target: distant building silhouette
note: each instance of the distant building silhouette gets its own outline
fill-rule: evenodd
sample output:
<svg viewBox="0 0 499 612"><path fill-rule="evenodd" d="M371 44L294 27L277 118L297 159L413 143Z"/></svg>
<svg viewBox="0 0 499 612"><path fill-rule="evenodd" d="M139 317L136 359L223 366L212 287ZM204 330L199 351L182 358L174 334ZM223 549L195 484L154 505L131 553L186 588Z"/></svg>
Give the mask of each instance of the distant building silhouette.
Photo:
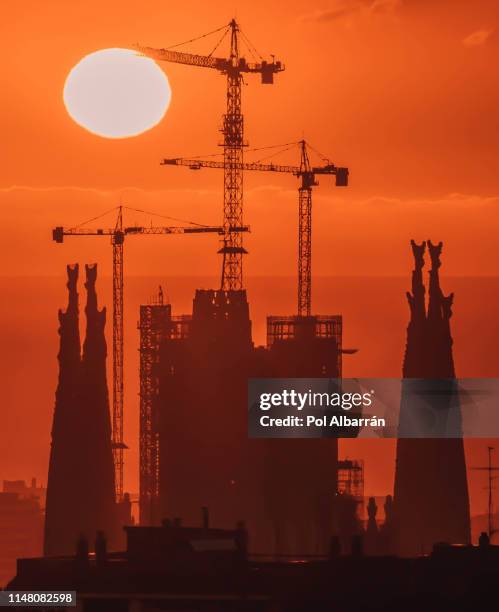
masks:
<svg viewBox="0 0 499 612"><path fill-rule="evenodd" d="M12 579L15 574L17 557L37 557L41 555L43 544L43 512L38 497L30 492L30 488L26 487L24 481L4 481L3 490L0 494L0 588L4 587L8 580Z"/></svg>
<svg viewBox="0 0 499 612"><path fill-rule="evenodd" d="M20 499L37 499L42 510L45 510L46 496L46 488L43 486L37 483L37 479L33 477L31 480L29 487L24 480L3 480L3 492L10 493L17 493Z"/></svg>
<svg viewBox="0 0 499 612"><path fill-rule="evenodd" d="M436 434L433 438L399 438L397 444L395 487L394 497L395 547L399 554L409 557L424 552L430 552L435 542L470 543L470 527L469 502L463 441L461 437L439 439L437 433L451 430L461 432L460 406L456 390L450 323L453 294L444 297L439 283L440 256L443 243L435 245L428 241L431 262L428 308L425 303L425 290L422 273L426 243L419 245L411 241L416 266L412 275L412 292L407 294L411 315L407 331L407 341L403 369L404 378L400 411L399 434L409 435L413 426L423 420L427 425L431 424ZM427 389L435 390L435 394L428 398Z"/></svg>
<svg viewBox="0 0 499 612"><path fill-rule="evenodd" d="M86 282L87 298L86 311L87 326L82 358L80 351L78 296L77 289L78 265L67 267L69 296L66 312L59 311L60 329L59 376L54 413L47 492L44 553L49 556L73 553L78 538L83 536L92 542L97 531L103 531L115 546L118 532L117 509L114 500L114 472L111 441L111 432L106 374L106 344L104 334L106 310L98 311L95 287L97 266L86 266Z"/></svg>

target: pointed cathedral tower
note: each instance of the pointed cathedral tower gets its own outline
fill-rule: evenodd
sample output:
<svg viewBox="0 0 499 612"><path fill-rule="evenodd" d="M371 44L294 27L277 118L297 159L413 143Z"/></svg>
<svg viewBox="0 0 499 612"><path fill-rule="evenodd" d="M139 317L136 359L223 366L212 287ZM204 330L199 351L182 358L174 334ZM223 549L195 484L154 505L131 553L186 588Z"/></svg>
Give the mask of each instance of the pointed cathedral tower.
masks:
<svg viewBox="0 0 499 612"><path fill-rule="evenodd" d="M442 244L434 245L428 241L431 263L428 308L425 303L425 290L422 273L426 243L419 245L411 241L415 264L412 276L412 293L407 294L411 315L407 331L407 341L403 369L403 381L397 448L394 505L396 537L395 545L400 555L409 556L430 552L434 542L470 543L469 502L463 441L461 436L461 414L456 388L450 323L453 294L444 297L440 287L439 273ZM409 438L422 417L427 426L430 421L435 432L454 432L455 437ZM438 391L430 401L426 392L428 388Z"/></svg>
<svg viewBox="0 0 499 612"><path fill-rule="evenodd" d="M48 480L44 551L47 556L74 554L77 540L82 536L86 536L91 546L97 531L104 531L112 546L116 538L117 523L114 496L114 474L111 441L111 432L105 363L106 359L106 345L104 336L105 310L98 311L95 284L97 271L96 266L86 266L87 305L85 310L87 318L86 336L82 359L80 353L77 282L78 278L78 266L68 267L68 282L69 298L66 313L59 312L60 329L59 376L53 422L51 451Z"/></svg>
<svg viewBox="0 0 499 612"><path fill-rule="evenodd" d="M60 346L58 355L59 367L59 376L54 411L47 491L44 545L44 554L49 556L73 552L77 536L72 525L73 518L78 511L78 484L74 476L75 469L79 461L75 452L75 441L77 437L76 416L79 412L80 354L79 318L77 285L78 279L78 264L74 266L67 266L68 305L66 311L58 311Z"/></svg>
<svg viewBox="0 0 499 612"><path fill-rule="evenodd" d="M96 288L97 266L85 265L86 279L87 301L85 310L87 322L81 369L81 404L84 410L82 425L82 433L87 441L83 452L81 465L83 469L81 477L89 496L86 505L86 532L92 539L99 530L106 534L110 548L114 548L117 535L117 511L115 501L115 486L110 413L106 369L107 348L104 332L106 320L106 309L98 310Z"/></svg>

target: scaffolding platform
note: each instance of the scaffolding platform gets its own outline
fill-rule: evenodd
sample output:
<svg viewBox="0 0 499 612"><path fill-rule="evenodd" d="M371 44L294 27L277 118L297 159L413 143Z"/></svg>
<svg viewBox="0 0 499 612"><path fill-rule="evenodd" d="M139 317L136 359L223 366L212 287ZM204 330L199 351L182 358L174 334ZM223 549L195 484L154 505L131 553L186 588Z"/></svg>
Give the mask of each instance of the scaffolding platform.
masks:
<svg viewBox="0 0 499 612"><path fill-rule="evenodd" d="M363 502L364 496L364 462L361 460L356 460L344 459L338 461L338 470L337 491L339 495L346 495L353 498L359 502Z"/></svg>
<svg viewBox="0 0 499 612"><path fill-rule="evenodd" d="M327 338L334 338L339 351L341 352L342 348L342 315L315 315L307 317L303 316L291 315L293 316L271 316L267 317L267 347L269 348L277 341L281 340L298 339L304 337Z"/></svg>
<svg viewBox="0 0 499 612"><path fill-rule="evenodd" d="M159 452L158 399L159 377L159 350L162 342L168 337L171 327L171 304L163 304L161 293L158 302L140 306L140 318L138 326L140 333L140 478L140 524L145 525L152 525L159 520L156 507L159 494Z"/></svg>

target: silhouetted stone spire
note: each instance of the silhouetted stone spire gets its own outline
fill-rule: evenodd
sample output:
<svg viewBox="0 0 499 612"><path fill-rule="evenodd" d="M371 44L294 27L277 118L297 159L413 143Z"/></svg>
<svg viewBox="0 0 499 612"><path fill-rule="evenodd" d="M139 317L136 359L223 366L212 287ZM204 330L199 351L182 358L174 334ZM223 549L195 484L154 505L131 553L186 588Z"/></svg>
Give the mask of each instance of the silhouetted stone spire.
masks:
<svg viewBox="0 0 499 612"><path fill-rule="evenodd" d="M455 378L455 373L452 349L453 342L450 329L450 319L452 315L453 293L445 297L440 287L439 272L441 265L440 259L443 243L435 245L428 241L432 267L430 271L429 296L427 331L429 345L433 350L428 354L429 360L427 364L432 378Z"/></svg>
<svg viewBox="0 0 499 612"><path fill-rule="evenodd" d="M77 432L75 417L79 410L80 350L78 296L77 290L78 264L67 267L68 305L66 311L58 310L60 343L58 356L59 366L59 375L54 410L47 493L44 549L46 556L73 552L79 531L72 529L71 516L77 509L77 489L73 473L77 463L77 458L74 451Z"/></svg>
<svg viewBox="0 0 499 612"><path fill-rule="evenodd" d="M407 339L403 370L403 374L405 378L416 377L420 376L419 370L424 359L425 352L426 334L425 328L426 324L425 291L423 280L422 270L424 266L424 255L426 247L425 241L419 246L414 240L410 240L415 262L412 274L412 293L408 292L406 294L408 301L411 315L407 330Z"/></svg>
<svg viewBox="0 0 499 612"><path fill-rule="evenodd" d="M77 285L79 271L79 267L77 263L73 266L67 265L68 285L68 305L66 311L58 310L59 323L60 346L58 355L59 367L59 373L58 386L56 392L56 402L62 408L54 414L54 428L53 433L57 433L59 429L63 424L71 409L76 403L78 395L78 387L80 372L80 349L79 316Z"/></svg>
<svg viewBox="0 0 499 612"><path fill-rule="evenodd" d="M403 381L398 435L409 435L420 422L431 423L436 436L451 431L458 437L461 433L461 415L454 368L450 322L452 311L453 294L444 297L440 286L439 273L442 244L434 245L429 241L420 245L411 240L415 263L412 278L412 293L407 293L411 314L407 330L407 341L403 369ZM463 442L461 437L441 438L436 437L424 439L398 438L394 501L395 543L399 553L408 556L430 551L435 542L466 543L470 541L469 503ZM426 311L422 273L426 244L429 251L431 263L428 307Z"/></svg>
<svg viewBox="0 0 499 612"><path fill-rule="evenodd" d="M53 420L52 439L48 481L44 549L46 555L74 554L77 541L83 537L93 542L97 531L104 531L111 541L117 530L114 497L114 473L111 442L111 434L105 364L106 358L106 345L104 336L105 310L98 311L95 287L97 267L86 267L87 304L86 308L87 326L83 360L80 356L77 283L78 277L78 266L68 267L68 306L66 312L59 312L60 327L59 376Z"/></svg>
<svg viewBox="0 0 499 612"><path fill-rule="evenodd" d="M84 424L89 443L84 463L85 469L82 478L86 481L88 489L93 494L87 503L87 533L90 541L94 539L96 531L103 531L112 549L116 541L117 519L115 503L115 492L114 469L111 436L111 428L106 368L107 347L104 332L106 320L106 309L98 310L95 284L97 275L97 266L85 265L87 300L85 311L87 320L85 341L83 347L81 396L85 414Z"/></svg>

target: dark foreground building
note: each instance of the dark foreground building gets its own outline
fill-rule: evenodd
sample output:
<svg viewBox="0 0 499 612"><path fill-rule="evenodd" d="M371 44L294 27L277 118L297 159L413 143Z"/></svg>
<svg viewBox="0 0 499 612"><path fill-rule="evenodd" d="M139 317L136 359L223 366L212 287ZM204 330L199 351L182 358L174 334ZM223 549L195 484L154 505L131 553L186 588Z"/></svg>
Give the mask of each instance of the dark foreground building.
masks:
<svg viewBox="0 0 499 612"><path fill-rule="evenodd" d="M106 343L104 335L106 311L98 309L95 286L97 271L96 266L86 266L86 279L87 301L85 310L87 323L82 356L80 350L78 292L78 265L68 267L68 305L65 312L59 311L60 326L59 375L54 413L47 491L44 552L48 556L71 554L75 548L75 542L83 535L92 540L98 530L106 533L112 547L116 549L120 532L114 495L114 475L108 395L106 377Z"/></svg>
<svg viewBox="0 0 499 612"><path fill-rule="evenodd" d="M443 244L434 245L430 242L418 245L413 241L412 246L415 262L415 268L412 275L412 293L407 293L411 314L407 332L407 340L403 371L404 378L400 413L399 434L411 435L418 418L432 425L435 437L427 439L399 438L397 444L394 508L396 525L396 549L401 555L412 556L430 551L435 541L468 544L471 540L469 504L464 447L461 435L461 413L456 389L450 323L453 294L444 297L439 282L440 256ZM423 281L424 254L427 244L431 260L428 307L425 302L425 287ZM450 431L455 437L444 439L437 436Z"/></svg>
<svg viewBox="0 0 499 612"><path fill-rule="evenodd" d="M102 539L96 547L96 554L91 556L83 546L76 556L19 560L17 576L8 586L9 590L76 591L78 609L85 612L155 612L159 610L201 612L225 611L229 612L317 612L410 611L441 612L480 609L496 597L499 578L499 549L483 542L481 547L455 547L440 544L430 556L408 559L363 556L361 546L356 546L354 555L325 557L321 560L307 561L299 558L280 563L253 559L247 554L247 534L242 525L233 530L182 527L166 523L163 527L127 527L127 546L124 552L108 553Z"/></svg>

